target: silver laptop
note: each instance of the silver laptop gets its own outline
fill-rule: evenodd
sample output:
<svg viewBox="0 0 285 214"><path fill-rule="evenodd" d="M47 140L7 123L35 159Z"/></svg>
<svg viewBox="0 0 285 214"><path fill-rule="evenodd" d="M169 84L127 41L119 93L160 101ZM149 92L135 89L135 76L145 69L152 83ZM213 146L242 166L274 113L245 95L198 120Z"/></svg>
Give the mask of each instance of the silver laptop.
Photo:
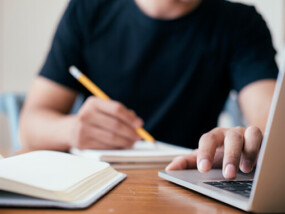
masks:
<svg viewBox="0 0 285 214"><path fill-rule="evenodd" d="M272 213L277 212L285 212L285 77L284 73L279 72L277 83L274 94L263 140L255 173L247 174L239 173L234 181L225 180L222 175L222 169L214 169L206 173L200 173L196 170L159 171L159 176L167 180L205 195L246 211L257 212L268 212Z"/></svg>

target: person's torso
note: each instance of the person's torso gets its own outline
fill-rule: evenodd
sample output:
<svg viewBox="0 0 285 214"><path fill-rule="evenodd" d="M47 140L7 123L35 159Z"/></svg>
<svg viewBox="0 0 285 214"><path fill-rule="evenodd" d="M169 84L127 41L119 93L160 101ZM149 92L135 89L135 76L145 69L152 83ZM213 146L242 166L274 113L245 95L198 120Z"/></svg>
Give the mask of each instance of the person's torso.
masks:
<svg viewBox="0 0 285 214"><path fill-rule="evenodd" d="M95 8L97 9L88 21L89 28L88 37L85 38L83 54L84 60L85 74L113 99L121 102L129 108L134 110L145 122L145 127L156 139L185 146L196 147L201 134L216 126L218 116L223 106L231 86L228 69L229 51L229 35L224 25L223 16L219 8L220 1L204 0L196 10L177 19L169 21L153 19L142 13L133 0L105 0Z"/></svg>

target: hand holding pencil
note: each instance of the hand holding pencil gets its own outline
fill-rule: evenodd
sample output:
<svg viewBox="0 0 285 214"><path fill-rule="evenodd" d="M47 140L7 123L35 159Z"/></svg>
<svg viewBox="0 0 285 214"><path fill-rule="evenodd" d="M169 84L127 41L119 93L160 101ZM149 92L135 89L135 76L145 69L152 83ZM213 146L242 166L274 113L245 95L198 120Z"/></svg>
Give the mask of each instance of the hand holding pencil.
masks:
<svg viewBox="0 0 285 214"><path fill-rule="evenodd" d="M155 142L154 138L145 130L141 127L143 122L137 117L133 111L129 110L121 104L115 101L111 100L109 96L107 95L99 88L89 79L76 68L73 65L70 69L70 73L83 85L94 95L98 98L92 97L94 98L93 103L94 104L96 99L97 110L99 109L100 114L97 113L97 117L106 119L100 124L95 124L103 130L96 129L105 132L111 132L111 135L119 138L113 141L138 140L138 136L147 141L151 142ZM102 136L101 140L107 140L110 133L105 133L106 137ZM128 147L128 144L122 142L120 146L121 148ZM86 107L82 106L84 113L89 105ZM100 120L96 119L91 122L95 123ZM95 113L91 114L93 115L89 117L94 117ZM135 129L135 134L131 132ZM118 114L118 108L120 112ZM108 144L107 141L105 146Z"/></svg>

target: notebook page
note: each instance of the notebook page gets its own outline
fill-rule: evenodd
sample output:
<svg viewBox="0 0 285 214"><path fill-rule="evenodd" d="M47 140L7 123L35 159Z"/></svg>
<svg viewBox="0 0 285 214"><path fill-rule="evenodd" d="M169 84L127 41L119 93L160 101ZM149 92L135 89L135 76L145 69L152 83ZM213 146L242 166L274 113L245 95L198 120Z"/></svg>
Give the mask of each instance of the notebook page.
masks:
<svg viewBox="0 0 285 214"><path fill-rule="evenodd" d="M93 160L87 159L64 153L52 151L36 151L0 160L0 178L6 178L15 181L33 186L40 188L57 191L64 190L68 188L87 177L92 175L110 166L109 164L102 162L98 162Z"/></svg>
<svg viewBox="0 0 285 214"><path fill-rule="evenodd" d="M149 157L153 156L157 157L161 156L182 155L187 154L193 150L161 142L158 142L154 144L143 141L137 141L131 149L117 150L79 150L75 148L71 149L71 153L82 156L92 158L96 158L94 159L100 160L101 156L126 157Z"/></svg>

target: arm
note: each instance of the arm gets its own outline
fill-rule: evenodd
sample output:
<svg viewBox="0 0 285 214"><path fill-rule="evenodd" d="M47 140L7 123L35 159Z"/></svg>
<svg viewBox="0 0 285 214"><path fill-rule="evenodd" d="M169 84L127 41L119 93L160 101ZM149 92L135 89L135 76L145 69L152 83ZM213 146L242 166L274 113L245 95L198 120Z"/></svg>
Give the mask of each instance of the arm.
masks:
<svg viewBox="0 0 285 214"><path fill-rule="evenodd" d="M77 95L77 93L45 78L41 77L37 77L26 100L20 116L20 139L23 147L31 149L45 149L60 150L64 151L73 146L83 149L88 148L108 149L115 148L123 148L131 146L136 140L140 139L134 129L142 126L142 121L135 115L133 111L129 110L119 103L114 101L104 101L95 97L90 97L83 105L76 116L68 114Z"/></svg>
<svg viewBox="0 0 285 214"><path fill-rule="evenodd" d="M239 101L243 112L246 118L249 123L249 127L220 128L216 128L205 134L200 139L198 149L188 155L174 159L166 169L169 170L174 170L197 167L200 172L207 172L213 167L222 167L224 177L228 179L234 179L239 168L244 172L247 173L251 171L256 163L262 139L262 134L264 131L275 86L275 80L262 80L260 81L254 82L243 88L239 95Z"/></svg>
<svg viewBox="0 0 285 214"><path fill-rule="evenodd" d="M243 113L249 125L259 127L264 134L266 123L272 100L276 82L276 80L261 80L256 82L255 82L247 86L239 93L239 98L238 96L240 106Z"/></svg>
<svg viewBox="0 0 285 214"><path fill-rule="evenodd" d="M24 147L34 149L44 149L67 150L69 146L69 137L72 121L75 117L65 115L69 112L76 97L76 93L60 86L53 82L42 77L37 77L33 84L29 94L26 99L20 116L20 140L23 146Z"/></svg>

